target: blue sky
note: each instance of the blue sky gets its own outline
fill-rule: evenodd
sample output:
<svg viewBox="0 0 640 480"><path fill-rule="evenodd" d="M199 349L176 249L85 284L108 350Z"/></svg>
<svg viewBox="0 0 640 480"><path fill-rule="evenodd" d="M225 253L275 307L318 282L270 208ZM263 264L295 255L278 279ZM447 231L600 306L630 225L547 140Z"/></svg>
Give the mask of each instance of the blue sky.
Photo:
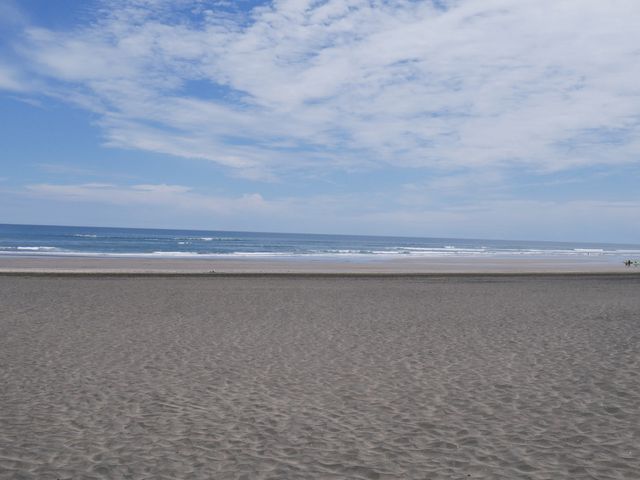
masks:
<svg viewBox="0 0 640 480"><path fill-rule="evenodd" d="M0 223L27 223L523 239L640 242L640 35L636 26L640 5L636 0L441 0L437 1L331 0L236 1L100 0L0 0Z"/></svg>

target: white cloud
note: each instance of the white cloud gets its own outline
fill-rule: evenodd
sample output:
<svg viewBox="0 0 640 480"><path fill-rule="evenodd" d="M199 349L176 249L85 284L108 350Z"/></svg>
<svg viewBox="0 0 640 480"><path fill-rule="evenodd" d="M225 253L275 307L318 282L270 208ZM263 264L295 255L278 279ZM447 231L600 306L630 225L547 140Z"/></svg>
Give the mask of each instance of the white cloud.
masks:
<svg viewBox="0 0 640 480"><path fill-rule="evenodd" d="M21 93L29 90L29 89L25 81L16 69L0 62L0 90L6 90Z"/></svg>
<svg viewBox="0 0 640 480"><path fill-rule="evenodd" d="M278 202L266 202L259 193L246 194L238 197L219 197L193 192L190 187L179 185L153 184L119 185L108 183L60 184L50 184L45 183L28 185L25 193L41 198L47 198L58 201L89 202L131 207L148 206L158 208L169 208L172 212L189 211L214 213L222 215L234 215L240 213L268 213L279 208Z"/></svg>
<svg viewBox="0 0 640 480"><path fill-rule="evenodd" d="M255 192L237 196L218 196L200 193L181 185L148 184L122 185L107 183L87 183L83 184L34 184L12 194L13 198L26 197L48 200L47 206L56 210L70 210L69 203L90 207L113 206L119 210L126 206L128 216L144 213L144 217L161 218L170 225L215 229L222 225L229 229L256 230L256 226L271 231L292 231L316 233L363 233L465 238L502 238L540 240L609 241L637 243L637 226L632 221L640 210L640 201L596 201L584 199L561 201L540 201L493 197L482 200L475 199L444 205L433 205L426 201L415 202L410 207L396 191L384 192L369 196L366 205L357 194L296 197L269 199ZM65 209L56 208L57 202L65 202ZM198 223L185 224L188 219Z"/></svg>
<svg viewBox="0 0 640 480"><path fill-rule="evenodd" d="M430 2L345 0L311 1L278 1L244 16L224 10L200 8L196 16L185 17L175 2L107 1L96 21L66 33L28 27L21 51L27 70L47 83L49 93L64 97L98 113L108 144L218 162L253 178L272 178L270 172L286 169L341 168L375 164L443 169L473 169L519 165L537 171L551 171L591 165L636 162L640 151L640 31L637 27L640 5L636 0L519 0L465 0L446 2L448 8L439 8ZM0 74L0 88L17 88L14 72Z"/></svg>

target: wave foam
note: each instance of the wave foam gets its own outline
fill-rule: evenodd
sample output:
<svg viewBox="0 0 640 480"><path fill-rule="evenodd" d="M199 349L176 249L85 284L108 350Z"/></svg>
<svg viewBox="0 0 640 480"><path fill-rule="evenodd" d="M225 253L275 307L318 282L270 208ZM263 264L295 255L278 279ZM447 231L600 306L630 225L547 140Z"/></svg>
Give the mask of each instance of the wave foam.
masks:
<svg viewBox="0 0 640 480"><path fill-rule="evenodd" d="M375 250L342 248L338 249L320 249L304 251L255 251L251 252L243 251L219 252L158 250L150 252L98 252L71 250L50 246L2 246L0 250L0 255L41 255L66 256L143 258L148 257L169 258L173 257L190 258L297 258L357 258L361 259L410 258L468 258L527 257L550 258L585 257L623 258L640 256L640 250L629 249L621 250L589 249L580 248L547 250L536 249L465 248L431 247L407 247L401 246ZM177 242L183 246L191 242Z"/></svg>

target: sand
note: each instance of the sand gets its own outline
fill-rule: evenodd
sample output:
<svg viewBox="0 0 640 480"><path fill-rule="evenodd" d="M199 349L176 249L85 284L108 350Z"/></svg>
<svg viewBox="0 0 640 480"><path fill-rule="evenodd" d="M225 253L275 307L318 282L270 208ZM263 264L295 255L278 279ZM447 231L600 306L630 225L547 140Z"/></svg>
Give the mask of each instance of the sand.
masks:
<svg viewBox="0 0 640 480"><path fill-rule="evenodd" d="M632 275L531 276L253 276L201 277L48 275L44 276L0 276L0 478L75 479L81 478L348 479L638 479L640 460L640 277Z"/></svg>
<svg viewBox="0 0 640 480"><path fill-rule="evenodd" d="M354 257L341 259L320 257L219 258L169 258L58 256L20 256L2 255L0 259L0 272L34 272L151 273L280 273L347 273L370 274L374 273L397 274L421 273L611 273L640 274L640 267L624 267L623 258L599 256L553 257L447 257L436 257L361 259Z"/></svg>

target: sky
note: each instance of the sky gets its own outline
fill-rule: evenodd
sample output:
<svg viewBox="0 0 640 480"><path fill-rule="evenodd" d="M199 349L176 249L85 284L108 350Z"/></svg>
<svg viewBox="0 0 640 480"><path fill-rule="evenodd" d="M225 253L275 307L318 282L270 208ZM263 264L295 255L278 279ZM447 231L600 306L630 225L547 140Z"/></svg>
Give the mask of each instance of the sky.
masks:
<svg viewBox="0 0 640 480"><path fill-rule="evenodd" d="M235 1L211 0L0 0L0 223L46 224L262 231L640 243L640 3L636 0L315 0Z"/></svg>

